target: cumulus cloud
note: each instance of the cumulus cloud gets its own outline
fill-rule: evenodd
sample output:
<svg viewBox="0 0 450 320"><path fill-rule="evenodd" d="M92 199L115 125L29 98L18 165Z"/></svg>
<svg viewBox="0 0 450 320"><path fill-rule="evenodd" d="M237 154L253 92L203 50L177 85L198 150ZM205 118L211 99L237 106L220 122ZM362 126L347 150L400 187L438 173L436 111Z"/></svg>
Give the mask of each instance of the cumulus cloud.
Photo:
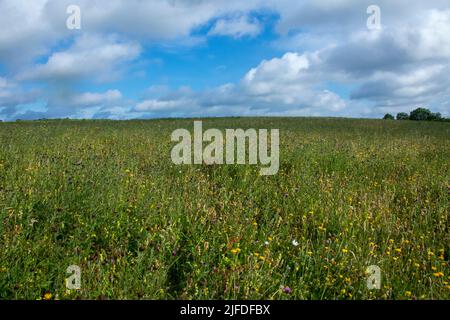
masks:
<svg viewBox="0 0 450 320"><path fill-rule="evenodd" d="M340 79L344 82L351 83L355 88L350 94L351 98L357 100L369 100L377 107L391 107L391 111L395 112L396 108L407 110L420 104L431 105L440 112L449 113L444 108L442 102L449 99L449 92L450 82L447 77L450 66L450 54L449 50L450 38L443 35L450 33L450 10L437 11L433 9L419 13L411 20L406 20L404 25L394 28L385 28L376 32L364 31L356 32L335 46L322 50L319 55L324 64L324 71L328 74Z"/></svg>
<svg viewBox="0 0 450 320"><path fill-rule="evenodd" d="M122 99L122 93L118 90L109 90L103 93L94 93L88 92L78 95L73 98L73 104L77 105L86 106L90 106L101 105L106 103L110 103Z"/></svg>
<svg viewBox="0 0 450 320"><path fill-rule="evenodd" d="M239 38L247 36L253 37L259 34L262 30L262 26L256 18L252 19L247 16L242 16L238 17L235 17L228 19L223 18L216 21L215 23L208 33L208 35L213 36L230 36L235 38Z"/></svg>
<svg viewBox="0 0 450 320"><path fill-rule="evenodd" d="M0 63L6 63L9 68L15 68L24 63L30 62L35 57L49 52L49 48L61 35L62 28L56 29L51 26L49 17L46 16L45 11L47 0L24 1L10 0L0 0L0 7L1 16L0 23Z"/></svg>
<svg viewBox="0 0 450 320"><path fill-rule="evenodd" d="M10 90L13 86L6 78L0 77L0 98L3 98L8 96L11 94L10 91Z"/></svg>
<svg viewBox="0 0 450 320"><path fill-rule="evenodd" d="M11 118L21 105L46 100L47 116L60 116L124 118L146 116L257 115L330 115L379 116L380 112L406 111L418 105L426 105L449 116L450 86L450 10L448 0L423 0L411 2L406 0L380 0L376 3L381 7L382 27L378 32L366 30L367 7L373 3L369 0L305 1L281 0L185 0L157 0L151 1L129 0L96 1L80 0L76 2L82 9L82 31L71 31L66 28L66 7L74 2L70 0L0 0L0 11L4 13L0 22L0 113ZM119 89L107 89L103 84L113 82L126 75L132 78L130 70L136 65L143 66L154 45L171 43L174 52L185 44L207 46L212 36L226 36L244 41L259 36L266 27L258 12L272 12L278 18L274 24L275 40L272 44L279 54L273 54L246 70L234 82L206 89L189 89L190 82L177 91L154 86L150 95L132 101L125 99ZM94 87L83 91L77 86L81 83ZM41 114L29 111L26 116L36 116ZM95 86L102 83L101 89Z"/></svg>
<svg viewBox="0 0 450 320"><path fill-rule="evenodd" d="M187 104L185 100L182 99L178 100L162 100L152 99L150 100L146 100L137 104L135 110L139 112L153 112L157 111L171 112L171 110L177 109L181 108L186 107Z"/></svg>
<svg viewBox="0 0 450 320"><path fill-rule="evenodd" d="M252 114L261 115L265 114L276 115L298 115L305 114L320 115L327 112L338 112L344 110L347 106L346 102L335 93L320 86L314 80L314 69L310 65L319 63L314 54L302 55L295 53L287 53L281 57L263 61L257 66L248 71L239 83L223 85L215 88L199 92L195 92L185 88L181 90L166 93L156 99L149 99L137 104L133 110L152 116L227 115L248 115Z"/></svg>
<svg viewBox="0 0 450 320"><path fill-rule="evenodd" d="M366 11L369 6L374 4L380 7L381 11L381 21L383 26L396 28L404 25L405 21L410 21L415 18L423 12L432 9L440 11L450 8L447 0L420 0L416 1L402 0L378 0L375 2L371 0L338 0L334 1L322 0L290 1L292 0L278 0L271 4L280 15L280 19L277 25L277 30L284 35L297 30L306 30L312 34L321 35L332 35L336 38L365 28L368 16Z"/></svg>
<svg viewBox="0 0 450 320"><path fill-rule="evenodd" d="M0 119L5 120L10 120L11 116L17 113L20 106L23 105L35 102L41 95L41 93L38 89L25 90L19 85L15 82L3 77L0 77Z"/></svg>
<svg viewBox="0 0 450 320"><path fill-rule="evenodd" d="M73 36L74 32L66 29L67 6L75 4L80 7L82 15L82 32L105 35L118 34L143 43L153 43L157 41L172 41L188 43L193 42L198 44L198 40L191 36L192 30L203 25L216 18L222 16L233 15L239 12L243 14L261 7L265 0L249 0L244 2L239 0L218 0L214 1L204 0L154 0L150 1L132 0L114 0L108 1L74 0L0 0L0 10L2 17L0 21L0 61L5 62L11 67L26 63L30 63L36 56L48 54L50 48L67 38Z"/></svg>
<svg viewBox="0 0 450 320"><path fill-rule="evenodd" d="M180 98L172 98L166 101L152 100L148 102L151 107L144 111L172 114L186 113L191 109L194 113L198 110L228 113L236 111L246 113L278 115L338 115L373 116L387 110L391 112L411 110L415 106L426 105L445 114L449 112L447 102L450 98L450 82L448 78L450 63L450 56L448 52L449 37L443 36L450 33L450 10L441 10L431 9L417 13L409 19L405 18L402 26L386 27L377 31L357 30L342 38L335 44L319 48L315 51L302 53L289 52L281 57L262 61L257 67L250 69L239 83L196 94L185 95ZM349 94L351 100L346 100L325 86L325 81L334 81L353 88ZM343 1L344 8L350 2Z"/></svg>
<svg viewBox="0 0 450 320"><path fill-rule="evenodd" d="M138 57L140 53L140 47L137 43L123 42L119 41L116 37L104 37L89 35L84 35L77 38L71 47L62 51L54 52L45 63L37 65L18 76L19 80L46 80L50 81L71 80L76 80L84 77L95 78L102 81L114 79L117 74L115 74L115 69L125 62L129 62Z"/></svg>

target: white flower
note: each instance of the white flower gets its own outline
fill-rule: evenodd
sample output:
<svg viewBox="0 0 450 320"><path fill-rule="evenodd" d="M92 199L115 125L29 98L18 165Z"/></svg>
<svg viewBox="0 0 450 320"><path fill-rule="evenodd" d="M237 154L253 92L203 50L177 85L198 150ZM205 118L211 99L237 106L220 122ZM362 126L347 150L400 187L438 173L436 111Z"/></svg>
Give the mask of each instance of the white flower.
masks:
<svg viewBox="0 0 450 320"><path fill-rule="evenodd" d="M299 245L298 241L296 241L295 238L292 242L292 245L296 247Z"/></svg>
<svg viewBox="0 0 450 320"><path fill-rule="evenodd" d="M265 241L264 243L267 247L269 245L269 241Z"/></svg>

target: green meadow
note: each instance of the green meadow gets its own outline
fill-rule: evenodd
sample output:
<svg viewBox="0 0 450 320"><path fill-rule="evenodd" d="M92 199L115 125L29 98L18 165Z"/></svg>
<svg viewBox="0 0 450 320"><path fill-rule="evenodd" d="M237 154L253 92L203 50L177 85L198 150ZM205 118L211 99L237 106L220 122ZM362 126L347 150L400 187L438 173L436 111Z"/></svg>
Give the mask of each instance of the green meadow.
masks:
<svg viewBox="0 0 450 320"><path fill-rule="evenodd" d="M333 119L323 118L220 118L203 120L204 128L280 129L280 170L276 176L259 176L259 165L174 165L170 159L172 131L179 128L192 130L193 120L80 121L70 120L0 123L0 299L450 299L450 231L449 208L450 164L450 123L431 122ZM81 290L66 289L67 268L72 264L81 268ZM372 265L380 266L381 272L380 289L368 290L366 268Z"/></svg>

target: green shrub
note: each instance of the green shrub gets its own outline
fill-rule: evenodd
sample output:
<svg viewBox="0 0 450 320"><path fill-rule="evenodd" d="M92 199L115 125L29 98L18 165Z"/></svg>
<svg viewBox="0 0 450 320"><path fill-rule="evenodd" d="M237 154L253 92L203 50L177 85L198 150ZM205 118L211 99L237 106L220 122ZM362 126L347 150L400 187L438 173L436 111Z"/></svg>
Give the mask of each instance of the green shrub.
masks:
<svg viewBox="0 0 450 320"><path fill-rule="evenodd" d="M432 120L433 116L433 114L429 109L423 108L417 108L410 113L410 120L419 121L427 121Z"/></svg>
<svg viewBox="0 0 450 320"><path fill-rule="evenodd" d="M409 115L407 113L403 112L399 113L398 113L396 117L398 121L399 120L409 120Z"/></svg>

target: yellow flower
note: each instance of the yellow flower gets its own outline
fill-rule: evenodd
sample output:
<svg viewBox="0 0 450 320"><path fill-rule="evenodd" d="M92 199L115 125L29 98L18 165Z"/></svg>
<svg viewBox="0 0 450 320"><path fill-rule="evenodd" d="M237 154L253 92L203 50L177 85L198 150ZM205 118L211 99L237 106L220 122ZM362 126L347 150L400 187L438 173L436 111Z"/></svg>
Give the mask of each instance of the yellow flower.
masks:
<svg viewBox="0 0 450 320"><path fill-rule="evenodd" d="M412 292L410 291L406 291L405 294L405 296L410 297L412 294Z"/></svg>
<svg viewBox="0 0 450 320"><path fill-rule="evenodd" d="M44 296L44 300L50 300L52 298L52 294L50 293L45 293Z"/></svg>
<svg viewBox="0 0 450 320"><path fill-rule="evenodd" d="M230 253L237 254L242 250L240 248L236 248L236 249L229 250L232 252Z"/></svg>
<svg viewBox="0 0 450 320"><path fill-rule="evenodd" d="M434 273L434 276L439 278L444 276L444 273L442 272L436 272L438 273Z"/></svg>
<svg viewBox="0 0 450 320"><path fill-rule="evenodd" d="M401 251L401 248L397 248L394 250L398 253L401 253L402 249Z"/></svg>
<svg viewBox="0 0 450 320"><path fill-rule="evenodd" d="M348 249L344 248L342 250L343 253L348 253Z"/></svg>
<svg viewBox="0 0 450 320"><path fill-rule="evenodd" d="M312 251L308 251L307 254L308 255L312 255L314 253Z"/></svg>

